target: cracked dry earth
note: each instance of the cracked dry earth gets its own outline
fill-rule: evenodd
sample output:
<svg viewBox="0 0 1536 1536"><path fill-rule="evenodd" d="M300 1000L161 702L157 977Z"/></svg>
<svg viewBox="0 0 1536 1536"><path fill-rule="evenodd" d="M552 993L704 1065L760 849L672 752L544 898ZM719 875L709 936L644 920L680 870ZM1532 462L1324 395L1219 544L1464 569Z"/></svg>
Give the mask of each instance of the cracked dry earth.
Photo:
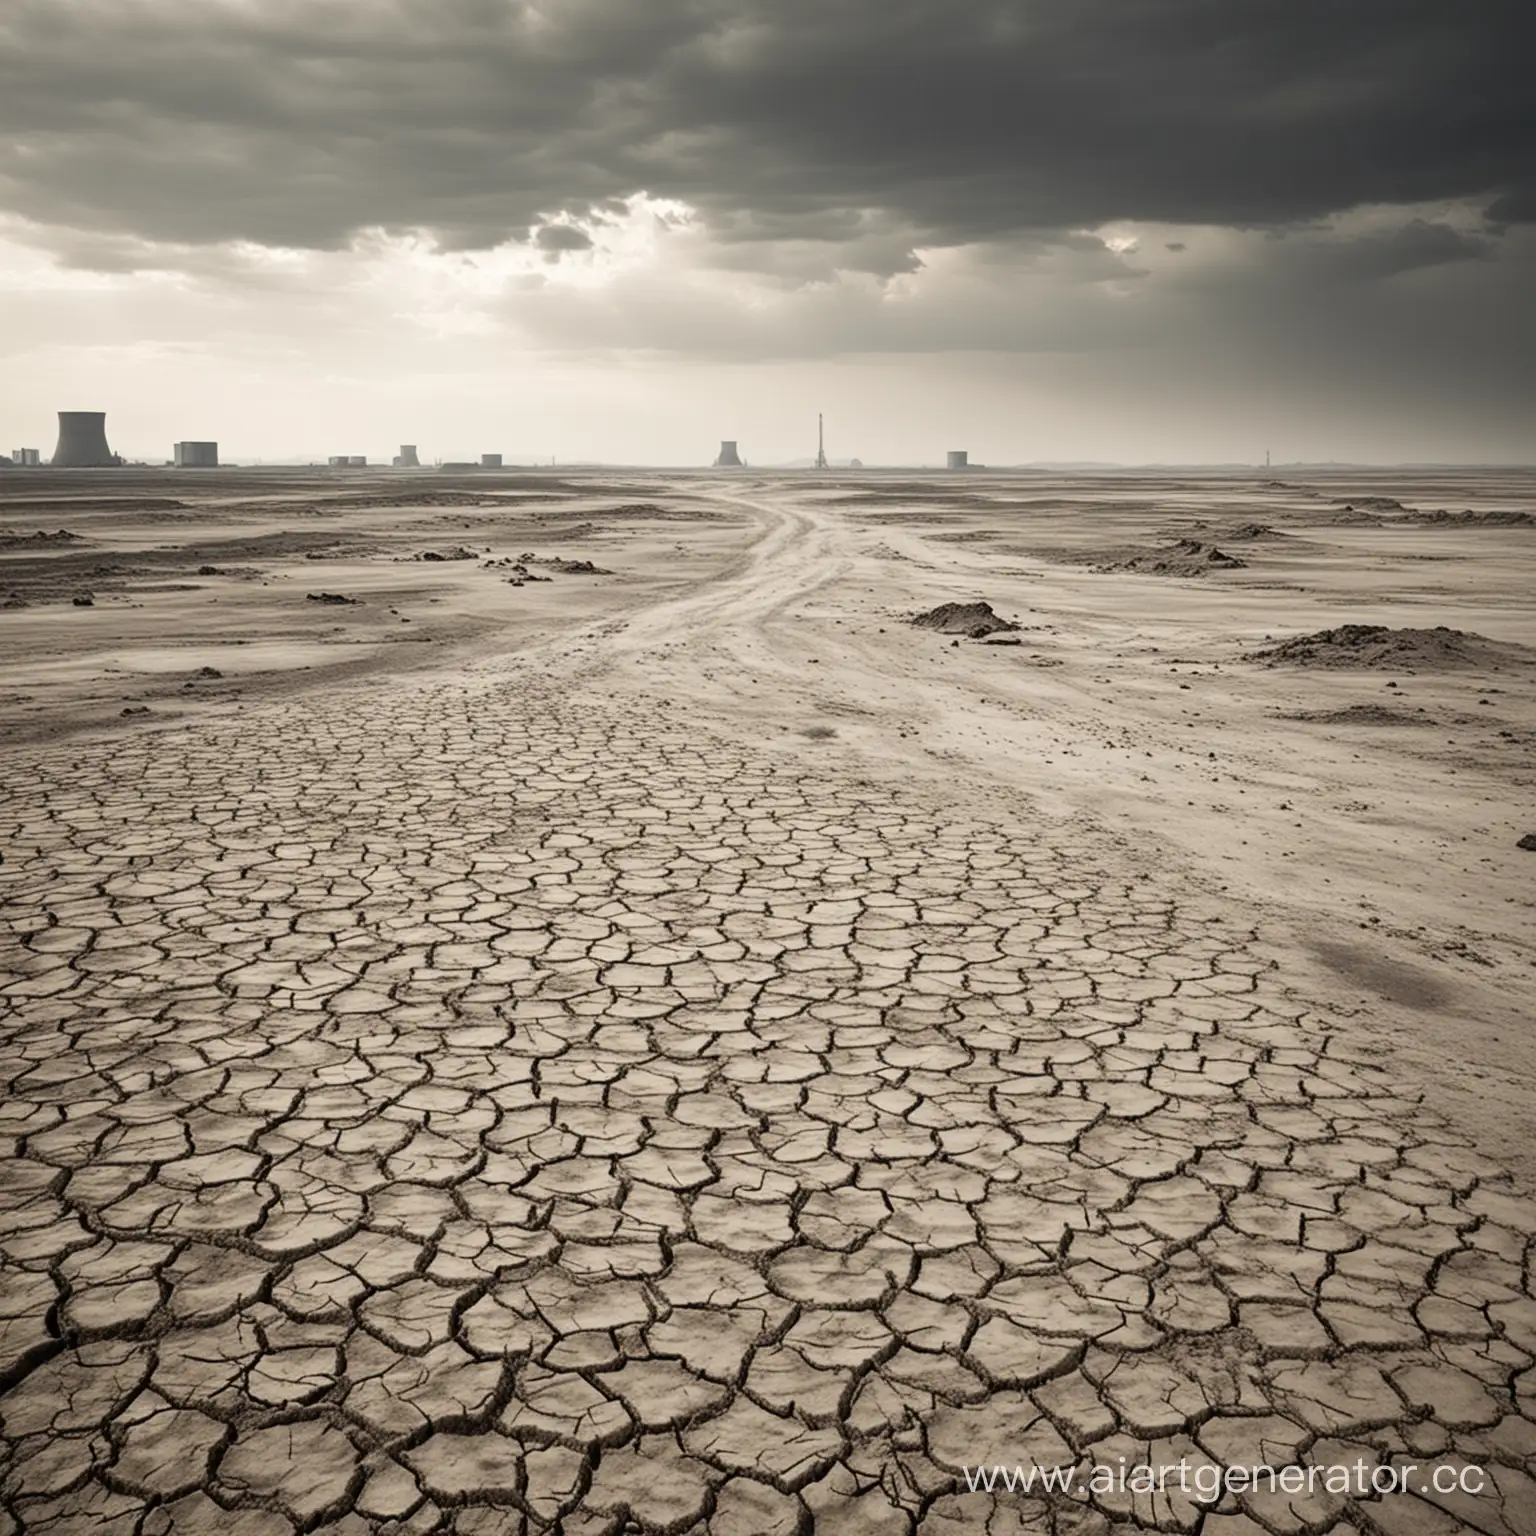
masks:
<svg viewBox="0 0 1536 1536"><path fill-rule="evenodd" d="M4 1532L129 1534L610 1533L1089 1536L1121 1530L1527 1535L1536 1530L1533 1210L1492 1167L1395 1090L1388 1071L1287 990L1238 919L1198 919L1150 880L1118 874L1093 842L741 747L675 711L516 678L476 688L400 686L115 741L18 752L6 775L3 1167L0 1224ZM1176 1492L1047 1499L966 1492L965 1465L1116 1461L1162 1463L1479 1463L1484 1495L1228 1495L1212 1510Z"/></svg>

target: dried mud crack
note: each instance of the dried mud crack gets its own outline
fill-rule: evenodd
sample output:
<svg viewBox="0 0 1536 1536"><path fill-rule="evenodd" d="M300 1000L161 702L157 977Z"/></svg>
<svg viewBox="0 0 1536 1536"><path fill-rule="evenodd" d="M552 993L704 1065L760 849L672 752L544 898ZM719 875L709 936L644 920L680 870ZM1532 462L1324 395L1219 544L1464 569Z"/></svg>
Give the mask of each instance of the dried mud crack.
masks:
<svg viewBox="0 0 1536 1536"><path fill-rule="evenodd" d="M1402 1096L1379 1060L1294 996L1241 924L1197 919L1151 881L1119 874L1092 843L750 751L633 704L520 681L477 691L407 686L112 742L16 752L6 774L0 1208L0 1530L34 1533L693 1533L1212 1533L1529 1531L1536 1506L1536 1313L1530 1255L1536 1212L1490 1164ZM1049 1499L966 1492L965 1466L1118 1460L1135 1463L1476 1462L1487 1474L1482 1497L1227 1495L1217 1514L1174 1492Z"/></svg>

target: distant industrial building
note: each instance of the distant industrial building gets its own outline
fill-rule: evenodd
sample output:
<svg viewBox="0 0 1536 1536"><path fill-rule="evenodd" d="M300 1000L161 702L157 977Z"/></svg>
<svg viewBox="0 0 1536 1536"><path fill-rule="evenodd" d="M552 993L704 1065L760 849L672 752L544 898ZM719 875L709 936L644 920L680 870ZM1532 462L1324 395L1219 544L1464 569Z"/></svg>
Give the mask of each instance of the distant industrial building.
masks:
<svg viewBox="0 0 1536 1536"><path fill-rule="evenodd" d="M947 454L947 468L952 471L957 470L965 470L968 466L968 452L964 450L949 450Z"/></svg>
<svg viewBox="0 0 1536 1536"><path fill-rule="evenodd" d="M118 462L108 445L105 433L105 412L62 412L58 413L59 429L58 442L51 462L54 467L111 467Z"/></svg>
<svg viewBox="0 0 1536 1536"><path fill-rule="evenodd" d="M197 467L210 468L218 466L218 444L213 441L182 441L174 444L174 463L176 467Z"/></svg>
<svg viewBox="0 0 1536 1536"><path fill-rule="evenodd" d="M501 453L483 453L480 457L480 468L498 469L503 467L503 457Z"/></svg>
<svg viewBox="0 0 1536 1536"><path fill-rule="evenodd" d="M413 468L420 467L417 446L413 444L402 444L398 454L392 461L392 467L400 468L409 467Z"/></svg>
<svg viewBox="0 0 1536 1536"><path fill-rule="evenodd" d="M367 463L366 456L358 455L334 455L329 457L327 462L329 467L365 467Z"/></svg>
<svg viewBox="0 0 1536 1536"><path fill-rule="evenodd" d="M41 462L39 449L33 448L15 448L11 456L14 464L19 467L39 467Z"/></svg>
<svg viewBox="0 0 1536 1536"><path fill-rule="evenodd" d="M723 440L717 458L714 462L714 467L743 467L743 462L739 456L737 441L733 440Z"/></svg>

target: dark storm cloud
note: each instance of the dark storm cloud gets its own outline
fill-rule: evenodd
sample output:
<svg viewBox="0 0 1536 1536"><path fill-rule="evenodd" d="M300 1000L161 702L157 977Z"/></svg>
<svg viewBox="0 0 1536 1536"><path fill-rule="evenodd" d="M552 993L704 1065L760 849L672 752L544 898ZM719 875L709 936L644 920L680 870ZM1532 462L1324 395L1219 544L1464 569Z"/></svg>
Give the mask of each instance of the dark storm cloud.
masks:
<svg viewBox="0 0 1536 1536"><path fill-rule="evenodd" d="M870 209L929 244L1095 225L1113 219L1282 226L1362 203L1489 197L1511 222L1536 211L1536 109L1527 74L1528 0L1037 0L372 0L8 0L0 14L0 205L43 223L192 243L239 238L269 244L335 248L361 228L426 229L461 247L526 236L549 213L591 211L639 189L696 203L721 237L747 244L786 238L829 240Z"/></svg>

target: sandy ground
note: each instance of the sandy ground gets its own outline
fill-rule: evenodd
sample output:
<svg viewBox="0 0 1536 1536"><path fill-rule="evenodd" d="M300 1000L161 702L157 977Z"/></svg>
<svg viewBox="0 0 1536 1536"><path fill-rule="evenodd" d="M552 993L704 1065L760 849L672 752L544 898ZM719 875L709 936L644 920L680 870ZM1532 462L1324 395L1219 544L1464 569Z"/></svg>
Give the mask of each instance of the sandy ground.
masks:
<svg viewBox="0 0 1536 1536"><path fill-rule="evenodd" d="M1286 1525L1277 1506L1241 1505L1268 1530L1530 1530L1535 1305L1519 1267L1536 1211L1536 905L1536 792L1536 491L1532 474L1229 476L554 474L36 473L0 480L0 733L16 847L0 870L15 949L10 1087L24 1168L79 1167L88 1154L67 1140L72 1081L90 1117L148 1125L123 1105L173 1093L176 1050L258 1067L277 1037L280 1076L216 1089L235 1130L212 1136L232 1180L278 1188L277 1202L191 1220L150 1193L192 1187L152 1150L153 1177L36 1193L109 1247L137 1235L160 1256L115 1262L95 1312L19 1307L4 1376L26 1400L12 1419L53 1448L6 1496L63 1511L186 1507L185 1529L242 1499L286 1530L332 1519L470 1531L465 1489L488 1486L469 1439L492 1415L526 1461L497 1505L572 1530L982 1529L953 1479L968 1436L1016 1460L1030 1422L1064 1455L1182 1435L1204 1455L1234 1448L1178 1401L1184 1380L1229 1428L1278 1413L1314 1460L1328 1439L1501 1466L1500 1527L1442 1500L1401 1527L1341 1502ZM362 1027L430 1031L446 1007L465 1039L399 1047L446 1085L453 1053L530 1009L538 1060L547 999L582 997L561 966L589 967L616 1039L566 1037L548 1156L521 1153L519 1238L478 1269L428 1220L426 1258L306 1310L291 1293L322 1248L393 1230L370 1180L326 1174L350 1214L322 1216L253 1156L283 1157L250 1116L340 1062L273 1021L307 1017L367 1057ZM316 1358L292 1474L270 1469L273 1401L172 1392L87 1450L109 1416L83 1414L63 1454L30 1405L98 1351L187 1326L174 1275L207 1242L256 1266L206 1316L274 1306ZM363 1366L320 1369L359 1321L380 1347L506 1358L482 1405L410 1418L356 1397ZM534 1111L495 1088L494 1128L423 1130L419 1156L356 1132L384 1172L454 1196L466 1221L506 1118ZM1468 631L1488 641L1468 662L1427 648L1389 664L1339 667L1250 658L1290 637L1347 624ZM654 1330L717 1292L763 1311L757 1365L714 1370ZM622 1410L613 1431L531 1431L532 1372L570 1371ZM648 1028L675 1078L613 1089L610 1129L570 1111ZM744 1027L771 1043L758 1095L693 1072ZM913 626L917 612L980 599L1017 627L982 642ZM1212 1386L1186 1345L1221 1333L1265 1384ZM169 1424L205 1437L207 1470L178 1483L152 1449ZM661 1378L607 1393L622 1371L682 1358L683 1418L652 1409ZM575 1335L528 1286L609 1285ZM1000 1319L1051 1357L1003 1371L975 1337ZM139 1078L105 1062L150 1017L165 1061ZM1172 1136L1178 1157L1097 1144L1090 1100L1134 1136ZM399 1100L399 1123L475 1115L459 1088ZM87 1264L11 1240L12 1262L81 1287ZM1134 1528L1192 1528L1191 1505L1102 1505ZM165 1021L219 1018L263 1039L222 1053ZM1130 1265L1093 1246L1131 1211L1153 1257ZM245 882L184 929L173 908L224 873ZM1270 1253L1224 1251L1257 1235L1329 1258L1315 1274ZM828 1141L818 1092L876 1104ZM104 1300L136 1285L138 1333L102 1323ZM927 1469L891 1473L914 1422ZM403 1285L455 1286L452 1319ZM933 1009L930 1035L901 1044L903 1011ZM540 901L548 948L513 942ZM1011 1162L1007 1198L966 1182ZM948 1090L986 1100L972 1117L939 1108ZM959 1184L922 1182L935 1145ZM881 1344L844 1331L875 1305ZM1004 1066L995 1036L1036 1025ZM1033 1301L988 1306L1032 1274ZM895 1242L877 1284L860 1257ZM548 1323L566 1344L511 1344ZM538 1476L532 1446L566 1446Z"/></svg>
<svg viewBox="0 0 1536 1536"><path fill-rule="evenodd" d="M1515 845L1536 827L1536 693L1530 668L1322 669L1244 663L1269 641L1345 623L1454 628L1536 647L1536 526L1418 521L1413 514L1536 514L1536 481L1518 473L1311 476L1306 483L1160 477L761 477L544 475L308 478L226 472L208 480L136 475L12 475L0 489L0 598L30 606L0 610L6 664L0 694L0 743L223 713L268 695L527 651L525 664L559 677L576 663L761 744L984 792L1024 793L1040 815L1091 818L1146 867L1262 913L1292 969L1307 968L1321 997L1352 1015L1461 1122L1536 1176L1536 861ZM980 596L1021 625L1018 648L940 641L904 622L934 604ZM1185 538L1214 544L1247 564L1183 578L1093 568ZM592 561L611 575L561 575L535 563L532 582L514 587L503 563L524 555ZM424 563L422 554L457 551L477 558ZM62 526L79 541L27 541ZM326 591L358 600L345 606L308 601Z"/></svg>

